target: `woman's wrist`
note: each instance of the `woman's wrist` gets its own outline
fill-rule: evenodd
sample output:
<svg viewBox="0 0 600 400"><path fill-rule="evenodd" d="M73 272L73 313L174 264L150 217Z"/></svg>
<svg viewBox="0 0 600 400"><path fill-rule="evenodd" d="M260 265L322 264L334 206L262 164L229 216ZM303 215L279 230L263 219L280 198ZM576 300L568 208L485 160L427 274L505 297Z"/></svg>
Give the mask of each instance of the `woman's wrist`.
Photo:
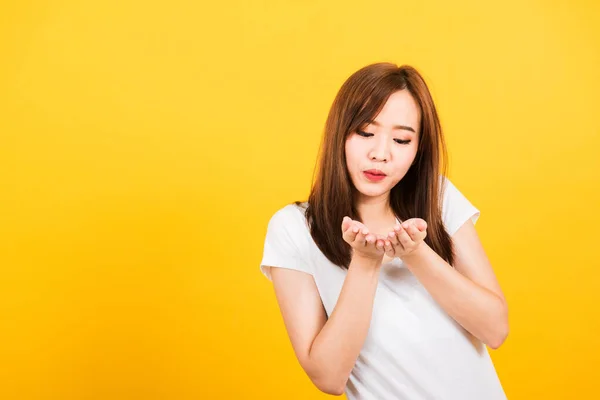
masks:
<svg viewBox="0 0 600 400"><path fill-rule="evenodd" d="M358 269L367 271L371 271L378 272L382 264L383 256L376 259L377 258L366 257L359 254L353 254L349 269Z"/></svg>

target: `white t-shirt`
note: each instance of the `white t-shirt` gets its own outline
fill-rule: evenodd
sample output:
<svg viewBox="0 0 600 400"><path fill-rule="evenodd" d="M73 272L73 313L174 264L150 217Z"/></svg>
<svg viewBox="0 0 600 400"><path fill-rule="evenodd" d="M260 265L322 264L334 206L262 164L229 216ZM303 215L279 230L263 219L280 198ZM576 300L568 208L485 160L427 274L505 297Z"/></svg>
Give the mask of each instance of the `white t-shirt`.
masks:
<svg viewBox="0 0 600 400"><path fill-rule="evenodd" d="M399 257L382 266L374 301L372 319L368 334L348 381L346 393L348 399L399 400L439 399L444 400L500 400L506 398L486 346L465 330L442 309L413 274L406 267ZM276 212L269 221L260 268L267 278L271 279L269 266L300 270L313 276L327 315L331 315L341 290L347 271L331 263L316 246L308 230L303 207L288 204ZM447 179L443 199L443 224L451 236L470 218L475 223L479 216L479 210Z"/></svg>

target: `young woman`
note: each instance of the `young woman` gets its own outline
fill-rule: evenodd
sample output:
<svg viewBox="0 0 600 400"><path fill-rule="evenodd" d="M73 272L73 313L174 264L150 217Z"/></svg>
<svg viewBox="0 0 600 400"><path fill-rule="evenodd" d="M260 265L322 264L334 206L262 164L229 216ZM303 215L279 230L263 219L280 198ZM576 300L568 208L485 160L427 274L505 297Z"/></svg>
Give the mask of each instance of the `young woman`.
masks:
<svg viewBox="0 0 600 400"><path fill-rule="evenodd" d="M474 226L480 212L445 176L445 145L437 112L424 79L413 67L378 63L364 67L350 76L336 96L327 120L320 153L318 173L307 201L288 204L275 212L268 224L260 270L272 281L285 326L298 361L316 386L324 392L337 395L345 393L349 399L393 399L494 400L506 397L486 347L499 348L508 334L507 304Z"/></svg>

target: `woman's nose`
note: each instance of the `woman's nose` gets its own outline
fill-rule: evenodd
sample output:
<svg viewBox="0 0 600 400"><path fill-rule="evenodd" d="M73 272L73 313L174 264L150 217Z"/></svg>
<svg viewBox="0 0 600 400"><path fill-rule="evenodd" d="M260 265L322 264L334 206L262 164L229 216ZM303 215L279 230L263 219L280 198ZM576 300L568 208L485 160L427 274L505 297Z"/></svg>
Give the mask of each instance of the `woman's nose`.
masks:
<svg viewBox="0 0 600 400"><path fill-rule="evenodd" d="M374 141L374 147L371 151L370 158L372 160L384 161L388 161L390 156L389 154L390 152L388 141L381 139Z"/></svg>

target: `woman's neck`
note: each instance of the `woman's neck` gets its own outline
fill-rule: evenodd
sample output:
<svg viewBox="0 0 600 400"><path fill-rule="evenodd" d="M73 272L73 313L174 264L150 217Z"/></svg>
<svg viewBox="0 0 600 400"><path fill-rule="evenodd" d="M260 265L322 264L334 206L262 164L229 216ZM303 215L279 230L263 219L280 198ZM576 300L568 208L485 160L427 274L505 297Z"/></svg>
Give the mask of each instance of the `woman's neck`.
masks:
<svg viewBox="0 0 600 400"><path fill-rule="evenodd" d="M371 198L366 201L363 201L357 204L357 210L364 225L373 233L381 235L385 235L393 228L397 221L393 211L389 205L388 198L384 197L379 198Z"/></svg>

